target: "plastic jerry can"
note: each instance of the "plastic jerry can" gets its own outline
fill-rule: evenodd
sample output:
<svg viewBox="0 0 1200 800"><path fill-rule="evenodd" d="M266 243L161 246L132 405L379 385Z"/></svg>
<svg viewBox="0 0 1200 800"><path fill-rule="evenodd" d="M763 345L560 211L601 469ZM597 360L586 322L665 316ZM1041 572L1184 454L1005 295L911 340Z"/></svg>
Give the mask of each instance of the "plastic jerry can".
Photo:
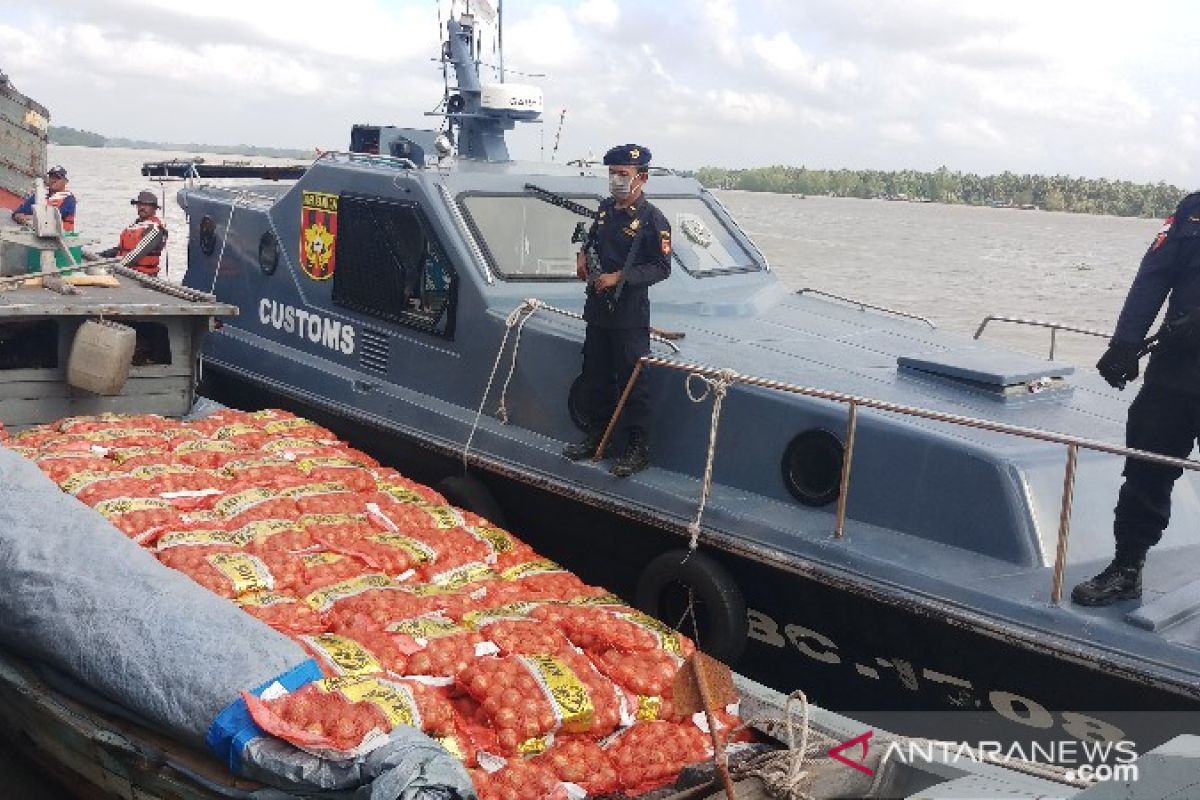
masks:
<svg viewBox="0 0 1200 800"><path fill-rule="evenodd" d="M79 328L72 343L67 365L67 382L71 386L100 395L116 395L120 393L128 377L136 342L136 333L133 328L116 322L104 320L87 320Z"/></svg>

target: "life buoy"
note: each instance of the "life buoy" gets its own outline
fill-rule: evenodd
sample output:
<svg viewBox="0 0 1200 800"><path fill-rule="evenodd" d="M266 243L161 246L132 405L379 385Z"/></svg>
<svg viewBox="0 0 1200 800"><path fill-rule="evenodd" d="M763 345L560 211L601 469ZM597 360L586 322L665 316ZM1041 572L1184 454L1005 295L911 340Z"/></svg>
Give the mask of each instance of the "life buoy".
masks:
<svg viewBox="0 0 1200 800"><path fill-rule="evenodd" d="M704 652L728 664L734 664L743 653L748 639L748 617L744 596L726 569L713 559L702 553L677 550L658 555L643 569L637 584L635 598L639 609L671 625L678 625L687 608L690 588L700 640L698 644ZM692 636L693 632L690 621L682 624L681 632Z"/></svg>
<svg viewBox="0 0 1200 800"><path fill-rule="evenodd" d="M439 482L434 488L452 504L485 518L494 525L503 528L507 527L506 516L494 495L483 482L471 475L449 476Z"/></svg>

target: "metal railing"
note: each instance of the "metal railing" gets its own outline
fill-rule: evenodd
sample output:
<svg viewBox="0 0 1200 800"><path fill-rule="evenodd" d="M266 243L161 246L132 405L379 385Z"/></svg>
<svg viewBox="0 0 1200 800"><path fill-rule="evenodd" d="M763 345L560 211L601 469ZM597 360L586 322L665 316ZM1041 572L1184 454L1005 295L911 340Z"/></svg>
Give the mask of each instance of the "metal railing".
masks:
<svg viewBox="0 0 1200 800"><path fill-rule="evenodd" d="M337 161L342 160L353 163L361 163L372 165L393 167L398 169L413 170L419 169L418 165L410 159L383 154L377 154L343 151L322 151L314 161L319 162L323 160Z"/></svg>
<svg viewBox="0 0 1200 800"><path fill-rule="evenodd" d="M796 291L796 295L811 294L836 300L857 306L861 309L870 309L896 316L916 320L924 323L932 329L936 329L936 324L926 317L903 311L850 298L810 287L805 287Z"/></svg>
<svg viewBox="0 0 1200 800"><path fill-rule="evenodd" d="M645 355L637 363L623 391L594 456L597 460L601 458L633 386L646 366L658 366L713 380L720 379L730 383L769 389L848 404L847 430L834 532L835 538L840 539L844 536L847 502L857 429L858 411L861 407L1051 443L1066 445L1067 450L1056 552L1050 598L1055 605L1061 600L1073 502L1078 453L1082 449L1139 459L1150 462L1200 472L1200 462L1172 457L1081 437L954 414L833 391L801 386L782 381L739 374L702 365Z"/></svg>
<svg viewBox="0 0 1200 800"><path fill-rule="evenodd" d="M988 315L982 320L975 333L973 338L978 340L990 322L1001 322L1038 327L1050 328L1051 333L1048 361L1054 359L1058 331L1065 331L1109 339L1112 333L1047 321L996 315Z"/></svg>

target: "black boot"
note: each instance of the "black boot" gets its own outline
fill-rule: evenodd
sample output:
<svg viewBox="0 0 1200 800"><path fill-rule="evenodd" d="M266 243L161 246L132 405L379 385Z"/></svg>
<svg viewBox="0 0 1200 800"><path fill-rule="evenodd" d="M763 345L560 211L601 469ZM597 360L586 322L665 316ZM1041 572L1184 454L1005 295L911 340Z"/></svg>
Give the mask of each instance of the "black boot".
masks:
<svg viewBox="0 0 1200 800"><path fill-rule="evenodd" d="M619 460L611 467L610 472L617 477L627 477L641 471L649 465L650 455L647 436L644 431L639 428L632 428L629 433L629 440L627 448Z"/></svg>
<svg viewBox="0 0 1200 800"><path fill-rule="evenodd" d="M1142 572L1144 560L1144 554L1129 555L1118 552L1113 561L1099 574L1075 586L1071 595L1072 601L1079 605L1090 606L1106 606L1119 599L1140 599L1142 595Z"/></svg>
<svg viewBox="0 0 1200 800"><path fill-rule="evenodd" d="M562 451L563 456L573 461L579 461L592 458L595 454L599 446L601 438L601 434L593 432L588 432L583 440L579 442L567 445Z"/></svg>

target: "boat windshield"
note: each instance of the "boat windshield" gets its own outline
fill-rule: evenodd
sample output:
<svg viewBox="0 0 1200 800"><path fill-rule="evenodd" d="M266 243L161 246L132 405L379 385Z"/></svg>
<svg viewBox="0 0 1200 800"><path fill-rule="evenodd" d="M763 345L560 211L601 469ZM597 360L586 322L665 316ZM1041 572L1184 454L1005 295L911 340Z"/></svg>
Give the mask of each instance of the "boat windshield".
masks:
<svg viewBox="0 0 1200 800"><path fill-rule="evenodd" d="M571 238L578 224L590 225L588 219L530 195L495 195L473 194L462 197L462 203L496 272L508 279L575 279L575 257L580 245ZM655 197L650 199L666 216L673 228L673 252L679 263L691 274L708 274L762 269L710 207L699 196L684 197ZM583 196L567 197L591 209L598 207L598 198Z"/></svg>

